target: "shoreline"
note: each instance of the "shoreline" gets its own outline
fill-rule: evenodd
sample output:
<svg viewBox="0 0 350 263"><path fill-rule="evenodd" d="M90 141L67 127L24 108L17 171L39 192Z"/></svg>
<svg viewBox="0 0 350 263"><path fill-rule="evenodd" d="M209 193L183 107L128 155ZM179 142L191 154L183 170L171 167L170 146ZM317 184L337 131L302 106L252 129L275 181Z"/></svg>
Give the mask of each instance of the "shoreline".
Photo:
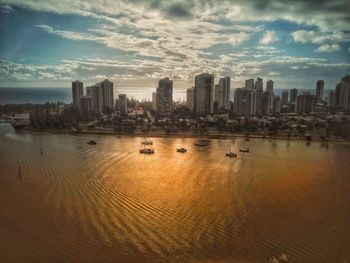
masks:
<svg viewBox="0 0 350 263"><path fill-rule="evenodd" d="M317 139L306 140L305 138L296 137L278 136L267 136L256 134L251 134L247 137L245 134L229 133L215 133L207 135L200 135L193 133L184 132L176 133L169 133L149 132L146 137L155 138L195 138L203 140L208 139L216 139L227 140L239 138L248 140L251 139L283 140L288 141L320 142L350 142L350 139L340 138L329 138L325 140ZM139 137L144 137L144 133L142 132L124 133L115 131L89 130L84 130L77 132L70 130L51 129L41 130L22 130L20 129L16 132L25 133L30 133L34 135L51 134L59 134L82 135L99 135L116 136Z"/></svg>

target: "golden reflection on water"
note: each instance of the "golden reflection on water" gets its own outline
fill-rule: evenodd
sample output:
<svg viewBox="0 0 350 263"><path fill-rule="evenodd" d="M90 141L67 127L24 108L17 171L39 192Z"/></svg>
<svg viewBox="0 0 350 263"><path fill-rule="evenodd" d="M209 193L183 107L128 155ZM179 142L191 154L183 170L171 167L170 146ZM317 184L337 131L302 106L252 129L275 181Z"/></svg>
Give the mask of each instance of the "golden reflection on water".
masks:
<svg viewBox="0 0 350 263"><path fill-rule="evenodd" d="M350 256L350 230L349 225L350 211L349 192L350 188L349 169L350 148L348 144L329 144L326 148L323 144L289 141L252 140L246 143L251 149L252 153L241 153L238 158L228 159L224 153L229 150L229 140L211 140L207 147L193 147L194 139L164 138L154 138L155 155L141 155L138 151L141 138L133 137L96 136L97 145L93 146L85 144L91 137L63 135L19 135L19 139L3 136L0 140L0 209L0 249L3 262L245 262L268 262L271 256L285 253L292 262L341 262ZM236 139L234 143L234 151L238 151L242 140ZM184 154L175 151L180 147L186 147L188 152ZM21 165L22 179L18 177L17 165ZM44 148L44 156L40 155L40 147Z"/></svg>

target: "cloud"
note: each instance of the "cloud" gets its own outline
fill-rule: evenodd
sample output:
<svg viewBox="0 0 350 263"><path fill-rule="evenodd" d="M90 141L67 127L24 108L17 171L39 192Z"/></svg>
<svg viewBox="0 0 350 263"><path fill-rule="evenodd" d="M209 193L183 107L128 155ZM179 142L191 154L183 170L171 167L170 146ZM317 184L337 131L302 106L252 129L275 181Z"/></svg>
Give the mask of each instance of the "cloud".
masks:
<svg viewBox="0 0 350 263"><path fill-rule="evenodd" d="M321 46L317 49L314 51L317 52L329 53L341 51L341 48L339 44L325 44Z"/></svg>
<svg viewBox="0 0 350 263"><path fill-rule="evenodd" d="M330 43L345 42L350 41L350 34L339 31L331 32L320 32L303 30L299 30L292 33L292 35L294 42L319 44Z"/></svg>
<svg viewBox="0 0 350 263"><path fill-rule="evenodd" d="M278 41L279 38L278 37L274 31L266 31L262 38L261 38L259 42L260 44L265 45L273 43L277 41Z"/></svg>
<svg viewBox="0 0 350 263"><path fill-rule="evenodd" d="M7 14L11 13L13 10L13 9L10 5L6 4L1 6L0 7L0 13Z"/></svg>

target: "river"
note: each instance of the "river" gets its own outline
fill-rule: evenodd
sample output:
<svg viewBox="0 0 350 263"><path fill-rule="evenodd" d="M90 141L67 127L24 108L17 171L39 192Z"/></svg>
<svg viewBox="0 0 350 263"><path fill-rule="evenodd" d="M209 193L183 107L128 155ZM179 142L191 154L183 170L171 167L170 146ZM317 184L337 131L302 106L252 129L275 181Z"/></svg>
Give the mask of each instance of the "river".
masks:
<svg viewBox="0 0 350 263"><path fill-rule="evenodd" d="M229 150L229 140L210 140L208 147L193 147L195 139L165 138L153 138L155 155L143 155L138 152L141 139L137 137L56 135L52 134L16 134L7 124L0 124L0 262L241 262L270 262L270 258L281 254L292 262L319 263L350 262L350 143L335 143L256 139L244 143L251 148L251 153L239 153L237 158L227 158L224 153ZM243 139L237 139L232 143L236 153ZM187 147L187 153L175 152L178 147ZM87 145L89 139L95 139L98 145Z"/></svg>

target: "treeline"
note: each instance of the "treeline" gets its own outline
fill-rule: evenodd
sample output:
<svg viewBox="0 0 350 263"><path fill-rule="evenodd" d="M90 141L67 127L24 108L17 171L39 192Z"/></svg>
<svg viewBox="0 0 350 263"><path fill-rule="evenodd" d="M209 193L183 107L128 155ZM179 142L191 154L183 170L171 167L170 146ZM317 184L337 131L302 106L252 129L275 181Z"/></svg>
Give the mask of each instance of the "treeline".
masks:
<svg viewBox="0 0 350 263"><path fill-rule="evenodd" d="M0 103L0 114L13 114L26 113L36 109L34 108L40 104L35 104L27 103L25 104L9 104L1 105Z"/></svg>
<svg viewBox="0 0 350 263"><path fill-rule="evenodd" d="M47 103L43 105L36 105L30 112L30 122L32 127L36 129L40 129L55 128L59 129L66 128L77 127L79 120L79 115L75 112L69 107L65 107L63 103Z"/></svg>

